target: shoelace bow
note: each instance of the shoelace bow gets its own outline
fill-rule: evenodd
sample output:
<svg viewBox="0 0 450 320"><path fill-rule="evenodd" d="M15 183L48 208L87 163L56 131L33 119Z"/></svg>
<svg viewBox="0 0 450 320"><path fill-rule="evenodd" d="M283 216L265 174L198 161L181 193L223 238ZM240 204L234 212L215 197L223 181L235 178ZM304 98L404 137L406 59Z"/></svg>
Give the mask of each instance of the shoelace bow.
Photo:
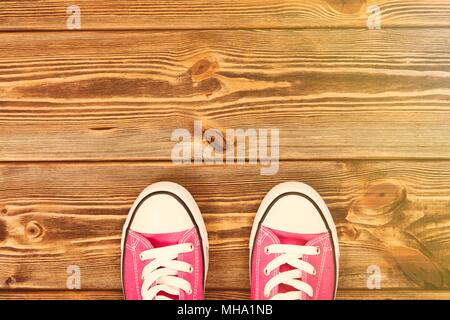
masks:
<svg viewBox="0 0 450 320"><path fill-rule="evenodd" d="M178 272L184 272L193 273L193 266L185 262L176 260L179 254L191 252L194 250L193 244L185 243L163 247L151 249L141 252L140 257L140 261L151 260L144 268L142 274L143 283L141 289L141 294L144 300L169 300L171 299L163 295L159 295L160 292L165 292L170 295L178 296L181 289L189 295L193 293L190 283L186 280L178 277Z"/></svg>
<svg viewBox="0 0 450 320"><path fill-rule="evenodd" d="M312 275L316 274L315 268L309 263L302 260L303 255L316 255L320 254L320 248L313 246L304 246L279 244L275 244L265 247L265 254L281 254L266 265L264 272L267 276L275 269L285 264L289 265L294 268L294 269L280 273L272 277L266 284L264 290L265 297L269 297L272 289L282 284L288 285L298 290L284 293L279 293L270 298L274 300L288 300L301 299L303 291L311 298L313 295L313 288L307 283L301 280L302 271Z"/></svg>

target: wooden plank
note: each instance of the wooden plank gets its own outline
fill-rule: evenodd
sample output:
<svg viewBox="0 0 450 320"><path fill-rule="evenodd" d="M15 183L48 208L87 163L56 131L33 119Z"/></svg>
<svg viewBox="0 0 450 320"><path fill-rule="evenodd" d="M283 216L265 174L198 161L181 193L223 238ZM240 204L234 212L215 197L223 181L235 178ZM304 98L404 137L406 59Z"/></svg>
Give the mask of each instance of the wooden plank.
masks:
<svg viewBox="0 0 450 320"><path fill-rule="evenodd" d="M119 300L123 299L122 291L118 290L104 291L62 290L36 290L32 291L24 290L0 290L0 300L10 300L14 299L27 300ZM423 299L448 300L450 297L450 290L338 290L336 299L341 300L355 299L362 300L372 300L383 299L394 300L415 299L419 300ZM206 299L211 300L226 300L230 299L237 300L249 300L249 290L208 290L206 293Z"/></svg>
<svg viewBox="0 0 450 320"><path fill-rule="evenodd" d="M450 290L416 290L418 291L410 290L340 290L337 295L337 299L342 300L356 299L361 300L446 300L450 299Z"/></svg>
<svg viewBox="0 0 450 320"><path fill-rule="evenodd" d="M207 283L208 290L248 290L248 239L254 215L265 193L276 183L291 180L300 180L311 185L321 193L329 206L337 223L341 249L341 269L339 285L341 289L366 289L374 266L380 269L381 289L446 289L450 287L449 261L450 227L449 207L450 161L291 161L282 163L278 174L272 177L260 176L257 165L191 166L149 163L68 163L0 164L0 287L4 289L65 289L68 277L67 268L71 265L79 266L81 271L81 290L120 290L120 245L121 229L129 208L137 195L147 184L162 180L171 180L186 186L192 193L202 210L209 234L210 246L210 271Z"/></svg>
<svg viewBox="0 0 450 320"><path fill-rule="evenodd" d="M353 290L349 289L339 290L338 288L336 299L339 300L425 300L448 300L450 297L450 290L385 290L387 289L380 290ZM249 290L211 290L207 295L207 299L216 300L228 299L249 300Z"/></svg>
<svg viewBox="0 0 450 320"><path fill-rule="evenodd" d="M218 2L188 0L182 1L135 0L105 1L80 0L74 1L48 0L38 1L26 0L28 1L5 1L0 8L0 30L63 30L67 28L67 9L69 5L78 5L81 11L81 29L204 29L217 28L226 29L259 28L346 28L350 27L365 28L370 13L369 6L377 5L382 12L382 27L443 26L449 27L450 3L446 0L345 0L317 0L299 1L277 0L225 0Z"/></svg>
<svg viewBox="0 0 450 320"><path fill-rule="evenodd" d="M1 33L0 58L0 161L107 160L169 160L174 143L170 136L176 128L186 128L192 133L195 120L203 120L203 129L267 128L280 130L280 155L282 159L315 159L450 158L450 140L441 138L449 135L450 51L450 33L448 29L397 29L372 32L365 30L180 31L154 32L63 32Z"/></svg>
<svg viewBox="0 0 450 320"><path fill-rule="evenodd" d="M123 299L122 291L116 290L103 291L97 290L35 290L0 290L0 300L119 300Z"/></svg>

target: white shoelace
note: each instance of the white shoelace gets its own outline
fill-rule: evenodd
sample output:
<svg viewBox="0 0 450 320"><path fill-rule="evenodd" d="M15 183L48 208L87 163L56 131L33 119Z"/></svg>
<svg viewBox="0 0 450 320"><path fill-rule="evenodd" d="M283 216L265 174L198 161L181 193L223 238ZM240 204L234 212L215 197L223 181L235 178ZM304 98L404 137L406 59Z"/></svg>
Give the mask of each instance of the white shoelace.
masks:
<svg viewBox="0 0 450 320"><path fill-rule="evenodd" d="M282 284L288 285L298 290L284 293L279 293L270 298L274 300L290 300L301 299L302 292L305 292L309 297L313 297L313 288L307 283L301 280L302 271L312 275L316 274L315 268L309 263L302 260L303 255L316 255L320 254L320 248L313 246L283 245L284 244L275 244L265 247L265 254L281 254L268 263L264 270L264 274L268 275L275 269L286 263L295 269L283 272L282 272L271 278L266 284L264 290L264 295L268 298L272 289Z"/></svg>
<svg viewBox="0 0 450 320"><path fill-rule="evenodd" d="M178 277L178 271L192 273L193 269L192 265L182 261L175 260L179 254L191 252L194 250L194 244L186 243L151 249L141 252L140 257L141 261L154 259L144 267L142 275L143 284L141 290L141 294L144 300L169 300L171 299L163 295L158 295L161 291L171 295L179 295L181 289L189 295L193 293L190 283L186 280Z"/></svg>

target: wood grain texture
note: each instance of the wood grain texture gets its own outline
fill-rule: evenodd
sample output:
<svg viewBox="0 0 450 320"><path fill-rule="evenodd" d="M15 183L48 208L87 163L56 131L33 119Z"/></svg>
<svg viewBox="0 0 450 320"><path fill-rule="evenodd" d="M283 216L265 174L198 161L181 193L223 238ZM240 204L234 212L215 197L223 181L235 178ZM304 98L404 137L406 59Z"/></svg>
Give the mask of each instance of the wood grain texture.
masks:
<svg viewBox="0 0 450 320"><path fill-rule="evenodd" d="M85 290L19 290L0 290L0 300L122 300L123 296L122 291L116 290L103 291L99 290L93 290L89 291Z"/></svg>
<svg viewBox="0 0 450 320"><path fill-rule="evenodd" d="M450 139L450 0L256 0L186 1L127 0L109 1L13 0L0 2L0 245L0 299L120 299L120 241L122 225L135 196L150 183L167 179L186 186L198 201L208 228L211 247L207 299L249 299L248 239L254 215L265 193L277 183L296 179L312 185L323 195L337 224L341 250L341 270L337 299L450 299ZM194 120L202 120L204 129L251 128L280 129L280 172L274 176L260 176L260 165L171 165L172 131L178 127L193 131ZM67 7L74 4L81 8L81 31L66 31ZM380 6L382 30L367 30L368 8L372 5ZM67 290L68 266L81 267L81 290ZM367 290L373 267L381 270L381 290Z"/></svg>
<svg viewBox="0 0 450 320"><path fill-rule="evenodd" d="M103 291L65 290L35 290L31 291L27 290L0 290L0 300L20 299L43 300L119 300L123 299L122 291L118 290ZM364 300L388 299L393 300L415 299L419 300L424 299L432 299L441 300L450 299L450 290L355 290L339 290L336 298L339 300L353 299ZM208 290L206 293L206 299L211 300L226 300L230 299L239 300L249 300L249 290Z"/></svg>
<svg viewBox="0 0 450 320"><path fill-rule="evenodd" d="M282 163L279 173L273 177L259 176L259 166L188 166L148 163L128 163L0 164L0 288L5 289L66 289L68 265L78 265L81 269L81 288L85 290L120 290L120 245L121 229L129 208L137 195L147 184L162 180L175 181L187 187L198 202L208 228L210 244L210 270L206 288L212 290L248 290L248 238L254 215L265 193L278 182L296 179L310 184L322 194L331 210L338 227L341 251L340 289L366 289L369 276L368 267L374 264L381 269L381 288L386 289L429 290L450 288L449 260L450 226L449 206L450 162L442 161L338 161L291 161Z"/></svg>
<svg viewBox="0 0 450 320"><path fill-rule="evenodd" d="M376 31L361 30L181 31L153 32L61 32L3 33L0 53L0 161L147 160L170 160L170 152L175 143L170 139L173 129L186 128L192 132L194 120L202 120L204 129L213 128L280 128L280 159L372 159L397 158L450 159L450 139L445 139L450 133L450 63L450 33L448 29L396 29Z"/></svg>
<svg viewBox="0 0 450 320"><path fill-rule="evenodd" d="M446 300L450 299L450 290L391 290L387 289L373 290L363 290L339 289L336 296L336 300L413 300ZM212 290L206 295L207 299L220 300L232 299L243 300L248 300L250 295L248 290ZM0 292L0 298L1 296L1 290Z"/></svg>
<svg viewBox="0 0 450 320"><path fill-rule="evenodd" d="M70 5L77 4L81 10L82 29L90 30L97 29L208 29L214 28L227 29L258 28L355 28L365 28L369 13L368 8L372 5L378 5L382 11L382 27L423 27L434 26L449 27L450 2L446 0L315 0L302 1L282 0L248 0L198 1L190 0L186 1L130 0L106 1L78 0L74 1L56 0L45 0L37 1L28 0L24 1L2 1L0 8L0 30L65 30L67 17L66 8Z"/></svg>

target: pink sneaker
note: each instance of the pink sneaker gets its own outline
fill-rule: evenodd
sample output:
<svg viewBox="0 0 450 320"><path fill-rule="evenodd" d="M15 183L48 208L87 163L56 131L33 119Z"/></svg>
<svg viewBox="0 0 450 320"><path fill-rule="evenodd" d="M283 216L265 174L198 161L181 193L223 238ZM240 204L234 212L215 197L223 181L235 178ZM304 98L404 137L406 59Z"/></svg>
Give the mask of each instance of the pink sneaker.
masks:
<svg viewBox="0 0 450 320"><path fill-rule="evenodd" d="M192 300L204 299L204 289L208 266L208 242L206 229L199 208L190 193L180 185L169 182L160 182L147 187L138 197L131 209L124 225L122 237L122 283L125 299L130 300L159 300L163 299Z"/></svg>
<svg viewBox="0 0 450 320"><path fill-rule="evenodd" d="M337 286L339 250L336 229L331 215L325 203L316 191L307 185L297 182L286 182L276 186L265 196L255 218L250 240L251 298L256 300L273 299L299 299L303 300L316 299L323 300L334 299Z"/></svg>

